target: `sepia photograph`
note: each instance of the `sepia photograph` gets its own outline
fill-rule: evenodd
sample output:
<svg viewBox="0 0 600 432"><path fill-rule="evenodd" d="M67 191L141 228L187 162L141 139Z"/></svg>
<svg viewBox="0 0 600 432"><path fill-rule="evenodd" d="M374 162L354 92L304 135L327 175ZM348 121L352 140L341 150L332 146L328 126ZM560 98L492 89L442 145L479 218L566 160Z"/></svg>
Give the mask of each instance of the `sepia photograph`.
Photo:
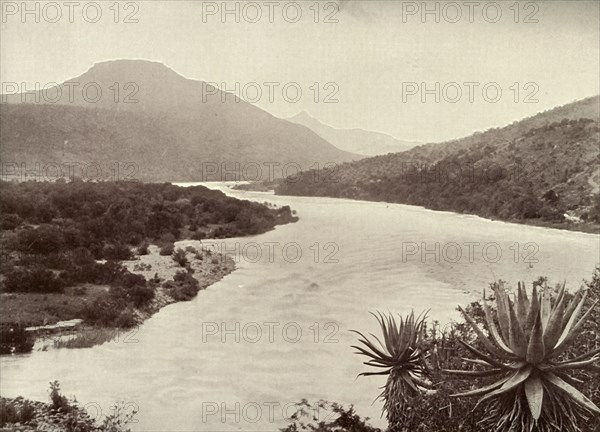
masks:
<svg viewBox="0 0 600 432"><path fill-rule="evenodd" d="M600 432L600 0L416 0L0 0L0 432Z"/></svg>

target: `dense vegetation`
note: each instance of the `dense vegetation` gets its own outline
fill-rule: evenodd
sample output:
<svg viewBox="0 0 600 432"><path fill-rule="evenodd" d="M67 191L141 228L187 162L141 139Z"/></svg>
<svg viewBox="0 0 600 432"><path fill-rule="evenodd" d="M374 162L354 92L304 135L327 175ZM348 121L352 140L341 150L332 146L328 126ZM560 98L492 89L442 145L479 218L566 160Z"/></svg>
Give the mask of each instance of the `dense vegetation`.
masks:
<svg viewBox="0 0 600 432"><path fill-rule="evenodd" d="M600 135L598 107L600 99L595 97L547 112L500 129L494 129L466 138L445 143L420 146L406 152L379 156L319 171L308 171L279 182L275 192L286 195L324 196L410 204L438 210L450 210L506 220L535 221L560 224L565 222L564 213L568 213L592 224L600 224L600 152L598 146Z"/></svg>
<svg viewBox="0 0 600 432"><path fill-rule="evenodd" d="M92 418L84 407L79 406L77 400L68 398L62 393L59 382L55 381L50 383L49 394L50 403L29 401L19 397L14 399L0 398L0 426L2 430L26 432L41 431L88 432L127 432L131 430L126 425L137 422L135 418L137 411L124 403L117 403L111 409L111 414L101 419Z"/></svg>
<svg viewBox="0 0 600 432"><path fill-rule="evenodd" d="M177 300L189 300L200 290L183 250L174 250L173 241L185 238L201 239L206 237L217 238L263 233L276 225L296 220L289 208L270 209L259 204L227 197L222 193L199 186L184 188L169 184L113 183L43 183L29 182L25 183L1 183L0 188L0 215L2 255L0 293L21 293L85 295L85 283L107 286L80 308L72 318L84 318L86 323L122 327L135 325L134 310L143 307L153 299L160 280L149 280L130 272L117 261L133 259L135 247L140 255L147 252L149 242L162 245L161 254L170 255L184 270L166 289ZM31 349L29 341L18 342L23 329L9 322L2 330L2 353L6 352L9 346L19 351ZM21 327L32 323L20 322Z"/></svg>
<svg viewBox="0 0 600 432"><path fill-rule="evenodd" d="M456 323L440 332L439 323L425 321L421 342L412 348L411 354L404 361L412 362L425 353L426 359L423 364L427 382L432 390L427 391L414 379L411 384L405 381L404 390L414 385L417 390L410 395L399 393L400 385L385 386L382 395L390 422L388 432L477 432L500 429L481 422L490 415L493 403L477 403L478 398L450 397L459 393L473 390L492 384L495 380L488 377L477 377L484 363L475 361L466 362L465 359L473 359L473 352L465 346L466 342L480 352L489 353L479 337L468 323ZM377 428L370 426L367 419L361 418L352 407L345 409L337 404L320 401L311 406L307 401L302 401L297 415L284 432L312 431L329 432L351 431L378 432ZM594 305L600 298L600 266L584 288L587 295L581 313L590 309L589 317L567 349L559 358L560 362L580 358L585 353L596 353L595 362L600 348L600 335L598 331L600 320L600 305ZM600 406L600 388L599 369L596 365L589 370L575 370L563 375L595 404ZM598 417L575 408L576 402L570 401L557 414L565 417L576 411L574 430L585 432L597 431ZM490 334L482 302L473 302L464 310L485 333ZM327 422L311 418L302 413L315 411L315 406L330 408L338 415L327 416ZM551 293L552 298L557 295L558 288L544 288L545 278L541 278L533 282L538 290ZM377 367L373 372L381 372L384 363L370 356L368 365ZM545 430L567 431L566 425L541 429L542 425L538 424L539 429L533 428L534 432ZM530 431L522 423L517 421L511 425L515 432ZM446 374L450 370L464 370L464 376ZM509 392L504 401L512 405L515 394ZM492 307L491 312L498 324L498 310ZM546 399L552 400L547 393L557 391L545 387ZM521 413L526 414L529 409L525 403ZM392 411L394 406L403 408L396 412ZM566 299L571 300L574 295L566 294ZM388 339L381 338L384 348ZM388 336L394 332L387 327ZM495 300L493 294L487 300ZM375 356L386 362L383 357Z"/></svg>

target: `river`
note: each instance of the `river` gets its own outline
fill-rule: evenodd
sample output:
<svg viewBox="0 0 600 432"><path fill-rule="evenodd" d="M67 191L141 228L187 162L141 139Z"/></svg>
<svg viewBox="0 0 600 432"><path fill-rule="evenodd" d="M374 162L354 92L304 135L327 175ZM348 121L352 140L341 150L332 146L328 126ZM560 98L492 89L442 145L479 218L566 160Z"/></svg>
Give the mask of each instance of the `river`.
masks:
<svg viewBox="0 0 600 432"><path fill-rule="evenodd" d="M0 359L2 395L47 400L48 381L59 380L66 395L76 395L81 404L107 415L115 400L137 408L133 431L274 431L286 424L285 417L293 413L292 404L305 398L311 401L326 399L354 405L361 416L369 416L376 425L382 426L380 401L373 403L385 378L355 378L364 368L361 358L351 353L356 337L349 329L377 332L377 323L368 311L390 311L404 314L430 309L429 315L443 325L458 317L454 307L476 300L491 281L500 278L514 285L518 279L528 283L544 274L554 283L566 280L569 287L579 287L583 278L589 279L600 258L600 241L597 235L519 225L402 205L324 198L275 196L268 193L233 191L225 184L209 184L239 198L290 206L301 219L260 236L205 243L206 247L228 251L237 262L238 269L188 302L165 307L136 331L121 335L120 339L91 349L42 351Z"/></svg>

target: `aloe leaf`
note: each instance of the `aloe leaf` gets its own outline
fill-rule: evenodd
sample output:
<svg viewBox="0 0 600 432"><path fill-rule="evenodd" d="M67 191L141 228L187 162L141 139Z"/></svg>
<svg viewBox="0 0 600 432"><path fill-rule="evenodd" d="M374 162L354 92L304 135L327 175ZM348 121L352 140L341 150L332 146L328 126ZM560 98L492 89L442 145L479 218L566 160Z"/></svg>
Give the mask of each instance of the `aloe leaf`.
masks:
<svg viewBox="0 0 600 432"><path fill-rule="evenodd" d="M565 311L565 313L563 319L563 327L567 324L579 303L578 303L581 299L582 294L581 290L580 290L575 293L575 294L569 303Z"/></svg>
<svg viewBox="0 0 600 432"><path fill-rule="evenodd" d="M570 336L574 335L576 332L572 330L578 330L586 321L597 302L584 315L582 319L577 322L577 326L575 323L579 315L587 297L587 292L581 299L568 322L564 328L560 337L554 347L557 348L561 346L566 340Z"/></svg>
<svg viewBox="0 0 600 432"><path fill-rule="evenodd" d="M551 372L563 370L582 369L586 368L587 366L592 365L600 359L596 357L591 359L580 361L569 361L550 366L542 368L544 369L542 370Z"/></svg>
<svg viewBox="0 0 600 432"><path fill-rule="evenodd" d="M600 301L596 301L592 306L583 316L573 328L568 335L562 342L560 340L550 355L553 357L557 356L561 354L568 348L570 344L575 338L578 334L581 329L587 321L596 306Z"/></svg>
<svg viewBox="0 0 600 432"><path fill-rule="evenodd" d="M493 369L484 371L468 370L443 370L444 373L454 375L460 376L479 377L484 377L496 375L505 372L501 369Z"/></svg>
<svg viewBox="0 0 600 432"><path fill-rule="evenodd" d="M512 356L514 353L505 342L500 334L492 316L489 306L485 298L485 291L484 289L483 307L490 335L498 347L502 350L507 354Z"/></svg>
<svg viewBox="0 0 600 432"><path fill-rule="evenodd" d="M600 414L600 408L594 404L594 403L578 390L553 373L549 373L545 375L545 379L555 386L569 395L573 401L585 408L597 414Z"/></svg>
<svg viewBox="0 0 600 432"><path fill-rule="evenodd" d="M542 326L545 333L547 328L552 310L551 299L550 294L546 288L542 295L541 311L542 321Z"/></svg>
<svg viewBox="0 0 600 432"><path fill-rule="evenodd" d="M506 306L506 302L507 296L503 286L499 284L494 284L492 287L494 291L496 297L496 301L498 314L498 319L503 338L508 344L509 338L509 319L508 312Z"/></svg>
<svg viewBox="0 0 600 432"><path fill-rule="evenodd" d="M565 280L560 288L556 298L556 302L558 303L562 301L565 295L566 280Z"/></svg>
<svg viewBox="0 0 600 432"><path fill-rule="evenodd" d="M541 320L539 316L538 317L531 332L531 333L527 350L527 354L526 358L528 363L535 364L541 363L545 357L545 352L544 337L543 332L541 326Z"/></svg>
<svg viewBox="0 0 600 432"><path fill-rule="evenodd" d="M530 306L528 313L526 327L525 329L526 333L530 333L534 326L535 322L539 316L541 320L540 312L540 308L541 308L539 296L537 292L537 288L534 284Z"/></svg>
<svg viewBox="0 0 600 432"><path fill-rule="evenodd" d="M461 340L457 341L473 354L491 365L500 368L506 369L510 369L510 367L496 360L490 356L478 350L469 344Z"/></svg>
<svg viewBox="0 0 600 432"><path fill-rule="evenodd" d="M488 351L498 357L503 358L508 358L507 354L503 353L499 350L496 347L485 335L481 330L475 321L459 306L459 309L478 337L479 339L484 345Z"/></svg>
<svg viewBox="0 0 600 432"><path fill-rule="evenodd" d="M558 341L563 330L563 319L565 307L565 302L561 300L555 307L552 311L548 324L545 329L544 334L544 344L546 348L549 352L554 349Z"/></svg>
<svg viewBox="0 0 600 432"><path fill-rule="evenodd" d="M482 398L478 403L478 404L512 390L516 388L526 380L528 379L533 369L529 366L526 367L521 369L514 374L499 388L489 393Z"/></svg>
<svg viewBox="0 0 600 432"><path fill-rule="evenodd" d="M378 360L387 362L391 364L393 363L393 359L391 357L378 355L370 352L361 347L353 345L352 348L354 348L360 351L361 352L356 354L361 354L369 357L375 360Z"/></svg>
<svg viewBox="0 0 600 432"><path fill-rule="evenodd" d="M516 354L521 358L525 358L527 354L528 343L523 330L514 310L513 306L509 301L508 305L509 317L509 328L510 332L509 335L509 339L511 347Z"/></svg>
<svg viewBox="0 0 600 432"><path fill-rule="evenodd" d="M469 391L457 394L450 395L450 397L469 397L480 396L490 392L498 388L504 384L504 383L510 379L510 376L502 379L490 385Z"/></svg>
<svg viewBox="0 0 600 432"><path fill-rule="evenodd" d="M597 348L593 350L578 356L574 358L566 360L569 362L575 362L583 360L587 360L588 358L593 357L600 353L600 348Z"/></svg>
<svg viewBox="0 0 600 432"><path fill-rule="evenodd" d="M535 421L539 420L542 412L542 406L543 402L544 390L543 385L539 377L532 377L525 381L524 387L526 396L530 411Z"/></svg>
<svg viewBox="0 0 600 432"><path fill-rule="evenodd" d="M522 287L520 281L518 284L518 293L516 305L516 310L518 319L520 324L522 328L526 328L527 318L527 311L528 313L527 302L524 293L524 287Z"/></svg>

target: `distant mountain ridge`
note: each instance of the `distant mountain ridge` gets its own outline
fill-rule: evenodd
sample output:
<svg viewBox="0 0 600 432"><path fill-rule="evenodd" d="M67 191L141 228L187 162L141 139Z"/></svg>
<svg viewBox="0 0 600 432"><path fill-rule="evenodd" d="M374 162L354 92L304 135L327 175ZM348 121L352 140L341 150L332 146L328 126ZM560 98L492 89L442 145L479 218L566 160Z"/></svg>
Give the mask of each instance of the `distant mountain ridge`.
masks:
<svg viewBox="0 0 600 432"><path fill-rule="evenodd" d="M204 82L185 78L161 63L139 60L117 60L98 63L83 74L47 91L27 95L23 104L21 94L2 95L0 154L1 160L31 163L42 161L61 163L66 161L105 162L127 161L139 165L139 179L151 181L186 181L256 179L258 174L280 176L313 166L357 160L359 156L338 149L307 128L276 118L265 111L230 94L226 94Z"/></svg>
<svg viewBox="0 0 600 432"><path fill-rule="evenodd" d="M372 156L405 151L422 143L407 141L402 141L388 134L360 129L356 128L352 129L337 129L323 123L313 117L304 110L296 115L287 119L288 121L306 126L323 138L338 148L350 152L367 156Z"/></svg>
<svg viewBox="0 0 600 432"><path fill-rule="evenodd" d="M600 96L595 96L543 112L501 128L496 128L464 138L437 144L422 145L405 152L373 157L342 165L317 176L308 171L299 179L279 182L276 190L278 194L338 197L419 205L434 209L468 213L506 220L526 220L552 224L564 224L568 219L575 221L580 220L600 224L600 109Z"/></svg>

